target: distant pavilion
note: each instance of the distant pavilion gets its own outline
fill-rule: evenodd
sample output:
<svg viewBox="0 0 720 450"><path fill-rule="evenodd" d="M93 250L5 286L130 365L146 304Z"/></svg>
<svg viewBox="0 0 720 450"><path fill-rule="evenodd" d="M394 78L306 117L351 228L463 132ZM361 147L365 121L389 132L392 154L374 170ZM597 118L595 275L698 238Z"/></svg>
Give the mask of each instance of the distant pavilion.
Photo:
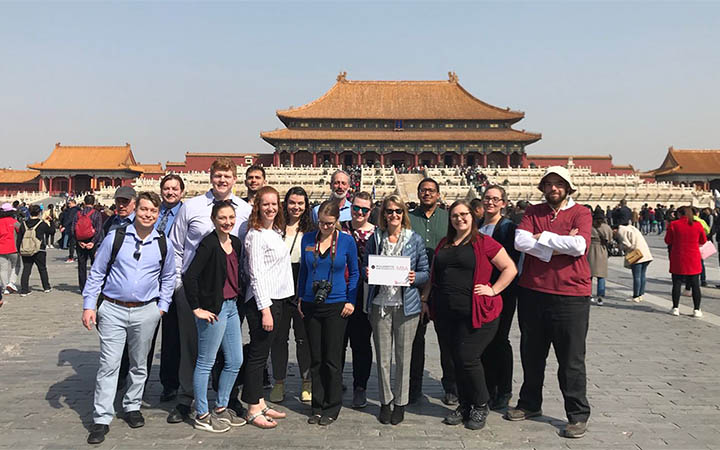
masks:
<svg viewBox="0 0 720 450"><path fill-rule="evenodd" d="M541 139L541 134L512 129L512 125L524 118L524 113L494 106L477 99L460 85L456 73L450 72L448 81L352 81L346 79L346 71L337 76L337 83L320 98L300 107L277 111L277 115L286 128L261 133L261 137L275 148L273 165L321 165L327 163L337 165L391 164L396 166L473 165L500 167L526 167L526 146Z"/></svg>

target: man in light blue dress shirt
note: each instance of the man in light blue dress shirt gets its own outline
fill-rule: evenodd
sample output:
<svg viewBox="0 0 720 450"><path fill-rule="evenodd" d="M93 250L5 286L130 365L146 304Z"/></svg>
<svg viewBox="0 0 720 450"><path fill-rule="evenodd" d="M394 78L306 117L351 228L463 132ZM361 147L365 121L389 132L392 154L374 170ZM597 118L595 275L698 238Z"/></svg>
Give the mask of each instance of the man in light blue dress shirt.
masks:
<svg viewBox="0 0 720 450"><path fill-rule="evenodd" d="M336 170L331 177L331 196L330 200L334 200L338 201L340 212L339 221L344 222L352 220L351 207L351 202L347 200L348 193L350 189L350 177L348 173L342 170ZM319 205L316 205L312 211L312 217L313 221L317 226L318 220L318 213Z"/></svg>
<svg viewBox="0 0 720 450"><path fill-rule="evenodd" d="M235 225L231 233L237 237L240 226L248 220L252 209L248 203L233 194L233 188L237 180L237 166L230 158L219 158L210 166L210 180L212 187L207 193L186 200L178 213L169 236L175 252L176 284L174 299L177 311L180 340L180 357L178 403L167 417L167 423L181 423L190 417L191 405L194 398L193 387L193 377L198 347L195 317L187 301L182 284L182 275L188 268L202 239L215 230L211 218L211 211L215 202L229 201L233 204L236 215ZM229 406L233 409L233 397Z"/></svg>
<svg viewBox="0 0 720 450"><path fill-rule="evenodd" d="M135 221L126 227L124 239L113 264L109 267L115 235L119 230L113 230L101 244L83 292L83 308L82 323L89 331L96 323L100 342L100 354L94 398L93 424L88 437L88 444L98 444L103 442L115 413L113 403L115 398L123 348L127 341L130 360L129 385L122 402L126 421L133 429L145 425L140 409L147 372L146 360L154 331L161 317L169 308L175 283L175 264L172 243L166 240L167 250L163 264L160 240L166 239L154 229L158 216L160 198L156 193L144 192L139 194ZM103 299L101 306L96 307L101 294Z"/></svg>

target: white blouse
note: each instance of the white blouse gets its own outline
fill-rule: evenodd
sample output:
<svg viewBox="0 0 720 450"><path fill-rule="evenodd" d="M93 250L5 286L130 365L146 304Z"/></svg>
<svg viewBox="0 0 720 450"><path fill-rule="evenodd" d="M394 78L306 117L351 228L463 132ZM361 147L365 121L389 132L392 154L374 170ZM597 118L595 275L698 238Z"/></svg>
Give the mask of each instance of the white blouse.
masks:
<svg viewBox="0 0 720 450"><path fill-rule="evenodd" d="M272 305L272 299L282 299L293 296L295 291L289 250L282 238L281 234L274 230L264 229L259 230L250 229L246 235L244 245L247 256L248 268L248 274L250 279L246 299L255 298L258 310L264 309Z"/></svg>

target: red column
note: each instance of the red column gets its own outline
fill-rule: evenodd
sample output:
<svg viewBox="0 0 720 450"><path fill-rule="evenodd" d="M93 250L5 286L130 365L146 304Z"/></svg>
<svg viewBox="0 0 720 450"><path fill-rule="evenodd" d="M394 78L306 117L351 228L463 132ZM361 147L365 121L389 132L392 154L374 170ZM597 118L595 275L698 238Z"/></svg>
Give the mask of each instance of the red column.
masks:
<svg viewBox="0 0 720 450"><path fill-rule="evenodd" d="M414 166L417 167L419 166L419 155L420 154L416 153L414 155Z"/></svg>
<svg viewBox="0 0 720 450"><path fill-rule="evenodd" d="M277 167L277 166L281 165L279 163L279 154L276 150L273 155L273 165Z"/></svg>
<svg viewBox="0 0 720 450"><path fill-rule="evenodd" d="M384 154L380 153L380 162L381 166L384 166Z"/></svg>
<svg viewBox="0 0 720 450"><path fill-rule="evenodd" d="M485 169L488 165L487 158L487 154L485 153L483 153L483 167L485 167Z"/></svg>
<svg viewBox="0 0 720 450"><path fill-rule="evenodd" d="M508 155L510 154L506 155L506 167L508 167L509 168L511 163L510 160L510 155Z"/></svg>
<svg viewBox="0 0 720 450"><path fill-rule="evenodd" d="M526 153L522 153L521 156L521 166L525 168L526 166L527 168L527 157Z"/></svg>
<svg viewBox="0 0 720 450"><path fill-rule="evenodd" d="M460 156L460 167L465 166L465 154L461 153Z"/></svg>
<svg viewBox="0 0 720 450"><path fill-rule="evenodd" d="M313 152L312 155L312 161L313 167L317 167L317 153Z"/></svg>
<svg viewBox="0 0 720 450"><path fill-rule="evenodd" d="M357 162L358 166L362 166L362 155L359 151L357 154Z"/></svg>
<svg viewBox="0 0 720 450"><path fill-rule="evenodd" d="M340 155L339 153L335 153L335 164L336 166L340 165Z"/></svg>
<svg viewBox="0 0 720 450"><path fill-rule="evenodd" d="M72 176L68 176L68 193L72 193L73 191L72 180Z"/></svg>
<svg viewBox="0 0 720 450"><path fill-rule="evenodd" d="M442 163L442 155L443 154L439 153L437 155L437 164L439 167Z"/></svg>
<svg viewBox="0 0 720 450"><path fill-rule="evenodd" d="M294 154L292 151L290 154L290 166L294 167Z"/></svg>

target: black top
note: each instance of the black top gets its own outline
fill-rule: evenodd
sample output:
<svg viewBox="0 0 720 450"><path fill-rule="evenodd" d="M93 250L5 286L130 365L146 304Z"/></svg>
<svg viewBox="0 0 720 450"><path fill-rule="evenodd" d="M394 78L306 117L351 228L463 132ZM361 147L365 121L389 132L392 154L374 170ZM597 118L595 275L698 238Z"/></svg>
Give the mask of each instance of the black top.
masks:
<svg viewBox="0 0 720 450"><path fill-rule="evenodd" d="M467 315L471 314L473 282L475 267L475 257L472 245L468 243L457 247L453 246L440 249L434 261L434 271L435 283L438 287L438 296L433 299L439 310L449 310Z"/></svg>
<svg viewBox="0 0 720 450"><path fill-rule="evenodd" d="M213 231L202 240L190 265L182 277L184 288L188 303L192 309L201 308L217 314L221 311L222 305L225 300L223 292L227 275L227 255L221 245L217 233ZM240 239L230 234L232 246L236 256L242 254L242 245ZM238 278L238 289L241 295L245 289L240 272ZM238 256L238 262L241 267L240 261Z"/></svg>
<svg viewBox="0 0 720 450"><path fill-rule="evenodd" d="M46 222L41 219L37 218L31 218L21 226L18 235L18 242L22 242L22 240L26 231L32 228L40 222L42 222L38 226L35 231L36 237L40 240L41 244L40 250L46 250L46 237L50 232L50 227ZM18 246L19 249L19 243Z"/></svg>

